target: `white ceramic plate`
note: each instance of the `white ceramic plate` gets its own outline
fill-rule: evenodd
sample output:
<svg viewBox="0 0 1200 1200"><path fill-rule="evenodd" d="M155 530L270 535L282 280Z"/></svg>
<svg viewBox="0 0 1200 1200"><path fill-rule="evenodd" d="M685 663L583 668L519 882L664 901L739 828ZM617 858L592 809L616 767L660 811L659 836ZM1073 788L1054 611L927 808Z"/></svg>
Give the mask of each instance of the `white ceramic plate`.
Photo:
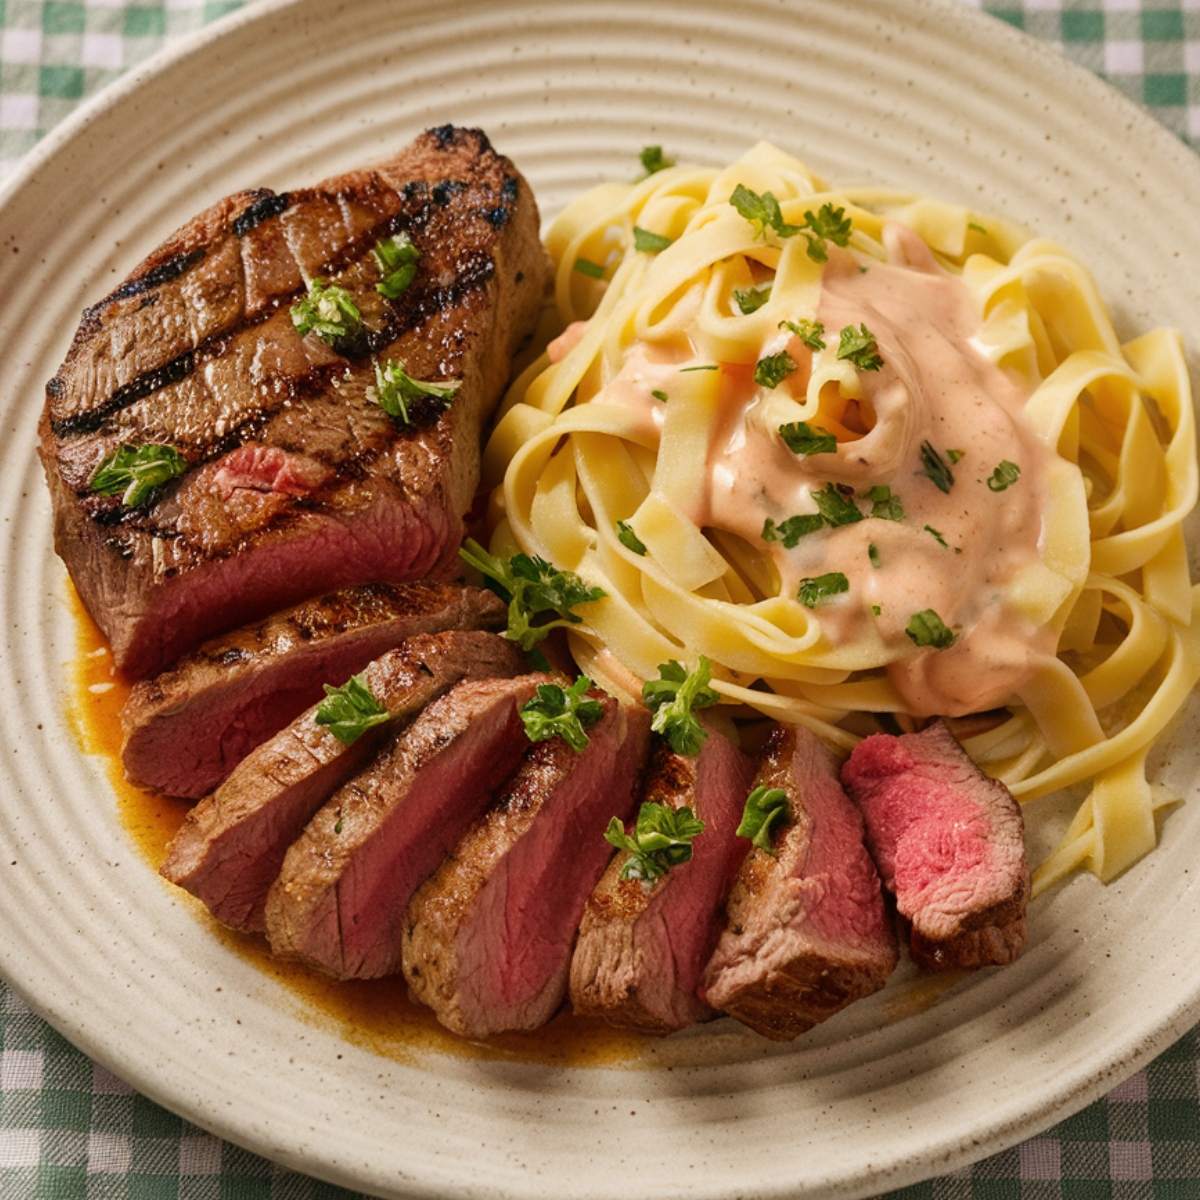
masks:
<svg viewBox="0 0 1200 1200"><path fill-rule="evenodd" d="M930 1007L906 1003L902 980L787 1047L770 1045L725 1021L667 1042L631 1066L567 1069L422 1052L401 1063L353 1046L205 928L148 869L117 818L112 790L63 725L73 633L34 444L43 385L60 363L80 312L191 213L226 192L261 183L284 189L381 156L429 124L479 124L526 172L548 214L593 181L633 175L641 146L658 142L680 158L723 164L765 136L837 180L905 185L1009 214L1068 244L1092 264L1123 331L1173 323L1200 346L1200 165L1184 147L1113 92L1042 47L951 0L822 0L512 2L397 0L266 0L130 76L46 140L0 198L4 306L0 462L4 731L0 738L0 970L68 1038L145 1093L215 1133L322 1178L390 1196L602 1197L857 1196L916 1181L1015 1143L1102 1094L1200 1018L1200 888L1191 850L1200 840L1200 803L1169 818L1161 850L1109 889L1081 877L1033 906L1031 947L1016 967L971 978ZM1160 754L1162 776L1194 799L1200 772L1194 707Z"/></svg>

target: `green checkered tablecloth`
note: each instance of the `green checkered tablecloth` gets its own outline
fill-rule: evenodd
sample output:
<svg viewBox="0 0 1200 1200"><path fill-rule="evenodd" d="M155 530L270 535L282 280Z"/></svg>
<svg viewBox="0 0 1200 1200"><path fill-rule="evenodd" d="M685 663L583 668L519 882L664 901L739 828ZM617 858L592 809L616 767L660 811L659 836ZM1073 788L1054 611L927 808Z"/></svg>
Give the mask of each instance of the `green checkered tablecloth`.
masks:
<svg viewBox="0 0 1200 1200"><path fill-rule="evenodd" d="M290 1172L213 1137L143 1098L62 1039L0 981L0 1200L345 1200L356 1194ZM1200 1032L1198 1028L1108 1096L1040 1136L953 1174L891 1194L899 1200L1200 1200ZM0 180L33 145L77 104L163 45L240 6L243 0L0 0ZM978 5L997 17L1059 47L1070 59L1104 77L1185 140L1200 149L1200 0L1029 0Z"/></svg>

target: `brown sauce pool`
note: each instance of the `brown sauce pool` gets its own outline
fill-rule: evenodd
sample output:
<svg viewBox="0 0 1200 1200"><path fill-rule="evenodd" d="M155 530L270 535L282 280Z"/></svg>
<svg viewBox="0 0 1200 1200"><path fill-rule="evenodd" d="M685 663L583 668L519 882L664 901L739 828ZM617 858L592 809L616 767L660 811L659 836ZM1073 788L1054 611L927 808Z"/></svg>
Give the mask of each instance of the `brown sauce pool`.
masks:
<svg viewBox="0 0 1200 1200"><path fill-rule="evenodd" d="M175 898L189 904L198 920L230 947L288 990L299 1018L332 1030L350 1043L387 1058L410 1063L418 1054L431 1051L491 1060L513 1060L544 1065L577 1066L637 1065L655 1041L614 1030L601 1022L562 1014L534 1033L501 1035L484 1042L469 1042L442 1029L430 1011L410 1001L403 978L339 982L272 956L262 937L234 932L214 921L202 904L165 880L160 881ZM149 871L157 872L168 844L184 819L192 803L139 789L125 780L120 762L121 732L119 714L131 685L115 668L106 641L68 583L69 596L76 620L77 645L68 714L83 752L101 757L116 798L118 816Z"/></svg>

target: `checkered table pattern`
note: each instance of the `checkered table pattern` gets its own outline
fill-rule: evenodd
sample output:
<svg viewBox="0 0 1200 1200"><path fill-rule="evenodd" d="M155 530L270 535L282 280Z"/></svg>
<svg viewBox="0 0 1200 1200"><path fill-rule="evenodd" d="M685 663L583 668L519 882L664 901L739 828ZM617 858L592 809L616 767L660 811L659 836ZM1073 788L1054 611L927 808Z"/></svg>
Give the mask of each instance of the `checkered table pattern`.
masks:
<svg viewBox="0 0 1200 1200"><path fill-rule="evenodd" d="M79 1052L29 1010L18 996L0 980L0 1200L353 1200L358 1194L295 1174L215 1138L150 1102ZM944 1177L891 1193L888 1200L1200 1200L1200 1033L1198 1028L1113 1092L1039 1137ZM33 145L76 106L164 44L242 5L243 0L0 0L0 183ZM1070 59L1107 79L1186 141L1200 149L1200 0L1027 0L1020 4L964 0L1062 50Z"/></svg>

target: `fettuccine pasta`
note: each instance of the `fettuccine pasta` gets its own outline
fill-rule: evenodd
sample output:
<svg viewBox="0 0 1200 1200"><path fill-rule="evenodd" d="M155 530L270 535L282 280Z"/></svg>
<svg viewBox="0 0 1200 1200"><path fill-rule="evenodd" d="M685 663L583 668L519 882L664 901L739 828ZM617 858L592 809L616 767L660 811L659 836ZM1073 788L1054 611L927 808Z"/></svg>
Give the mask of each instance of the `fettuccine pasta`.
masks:
<svg viewBox="0 0 1200 1200"><path fill-rule="evenodd" d="M1145 778L1146 754L1200 677L1200 628L1181 523L1198 497L1192 398L1179 336L1159 329L1122 345L1086 270L1061 247L952 204L875 189L832 190L800 162L763 143L725 170L670 166L635 184L599 186L568 207L549 230L560 335L512 387L484 455L494 553L536 555L604 590L605 598L580 606L570 643L580 669L611 691L635 696L665 661L708 658L728 712L806 724L843 751L879 721L989 714L956 726L969 753L1025 802L1075 784L1090 787L1061 846L1034 872L1037 891L1084 865L1107 881L1155 845L1155 810L1172 799Z"/></svg>

